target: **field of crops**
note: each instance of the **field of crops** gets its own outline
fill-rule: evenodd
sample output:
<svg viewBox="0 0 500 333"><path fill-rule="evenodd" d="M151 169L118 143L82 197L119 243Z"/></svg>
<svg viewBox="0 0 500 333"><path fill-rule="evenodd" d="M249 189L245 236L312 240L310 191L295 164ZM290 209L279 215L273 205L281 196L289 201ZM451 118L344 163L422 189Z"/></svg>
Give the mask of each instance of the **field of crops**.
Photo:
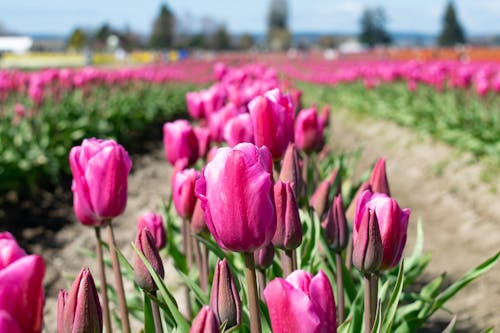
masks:
<svg viewBox="0 0 500 333"><path fill-rule="evenodd" d="M500 258L500 252L480 253L481 262L461 263L462 271L449 280L444 275L424 273L432 258L424 250L423 221L418 221L411 203L396 196L406 190L395 188L384 157L362 163L357 151L337 151L333 146L331 124L339 113L347 112L374 122L383 119L431 137L474 156L475 161L500 161L500 63L494 62L351 60L326 61L318 58L287 59L284 55L250 59L232 55L209 61L192 60L130 69L75 68L27 72L0 70L0 194L22 193L30 197L41 191L53 191L72 178L74 185L61 191L73 196L73 211L67 220L81 223L72 227L77 233L95 235L80 253L64 253L59 258L81 257L91 267L78 273L80 262L63 264L23 252L10 232L24 245L22 221L1 223L0 230L18 223L17 229L0 233L0 331L38 332L69 331L78 326L93 332L111 331L180 332L406 332L469 329L492 332L487 326L500 324L500 318L490 317L482 327L478 319L471 325L449 313L442 324L432 320L465 287L492 269ZM163 189L155 210L141 215L136 227L137 215L150 207L135 207L133 221L126 202L152 191L131 180L149 166L140 162L138 170L128 153L149 142L162 142L165 158L146 184ZM15 299L18 292L28 296L13 305L2 303L2 299ZM168 181L160 184L156 174L164 169L169 171ZM50 286L43 280L45 271L62 270L52 276ZM18 289L6 289L4 281L20 280ZM68 292L55 292L75 280ZM359 164L369 165L359 176ZM407 237L414 251L405 250ZM174 287L168 282L171 277L179 281ZM65 244L60 251L76 250ZM45 228L43 219L36 228Z"/></svg>

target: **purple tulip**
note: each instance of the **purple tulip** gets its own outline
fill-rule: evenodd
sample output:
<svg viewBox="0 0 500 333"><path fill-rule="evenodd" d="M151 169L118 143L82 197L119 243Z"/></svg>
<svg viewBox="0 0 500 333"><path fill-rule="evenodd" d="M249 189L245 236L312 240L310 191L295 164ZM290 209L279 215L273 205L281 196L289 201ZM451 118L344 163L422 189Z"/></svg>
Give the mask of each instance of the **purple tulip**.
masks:
<svg viewBox="0 0 500 333"><path fill-rule="evenodd" d="M146 227L138 232L135 240L135 244L137 248L146 258L151 265L154 271L162 278L164 277L164 267L154 240L153 236ZM135 254L133 264L135 281L136 281L140 288L149 292L157 290L157 287L150 273L139 255Z"/></svg>
<svg viewBox="0 0 500 333"><path fill-rule="evenodd" d="M16 332L16 328L19 332L28 333L41 333L42 325L44 296L43 285L43 279L45 271L45 265L42 257L35 255L26 255L18 245L14 238L9 232L0 233L0 332Z"/></svg>
<svg viewBox="0 0 500 333"><path fill-rule="evenodd" d="M300 111L297 117L295 125L295 143L300 150L307 152L320 152L324 145L324 136L323 134L324 130L323 125L318 116L317 110L314 108L304 109Z"/></svg>
<svg viewBox="0 0 500 333"><path fill-rule="evenodd" d="M193 321L189 333L220 333L219 325L215 316L212 310L207 306L203 306L202 308Z"/></svg>
<svg viewBox="0 0 500 333"><path fill-rule="evenodd" d="M297 198L301 196L304 183L302 176L302 162L300 159L298 151L293 143L290 143L285 153L282 163L279 179L283 181L288 181L291 185Z"/></svg>
<svg viewBox="0 0 500 333"><path fill-rule="evenodd" d="M58 333L101 333L103 329L102 313L97 292L93 278L88 268L83 268L78 276L73 283L70 290L67 294L63 291L59 294L58 303Z"/></svg>
<svg viewBox="0 0 500 333"><path fill-rule="evenodd" d="M173 180L172 193L174 205L179 216L183 217L182 218L190 220L192 216L195 206L196 202L195 187L196 180L200 177L200 173L194 169L186 169L181 171L177 171L174 175Z"/></svg>
<svg viewBox="0 0 500 333"><path fill-rule="evenodd" d="M272 280L264 290L264 297L268 307L273 333L300 333L304 332L317 333L336 333L336 312L334 296L329 279L321 269L314 278L309 272L298 270L290 274L286 279L278 278Z"/></svg>
<svg viewBox="0 0 500 333"><path fill-rule="evenodd" d="M254 260L256 268L260 270L264 270L271 266L273 263L275 252L274 247L275 246L271 243L266 246L254 252Z"/></svg>
<svg viewBox="0 0 500 333"><path fill-rule="evenodd" d="M166 244L166 232L163 223L163 218L161 214L157 214L153 212L146 212L141 215L138 220L137 225L137 232L139 232L146 227L151 233L155 241L156 246L158 250L162 249Z"/></svg>
<svg viewBox="0 0 500 333"><path fill-rule="evenodd" d="M179 120L163 124L163 141L167 160L174 166L178 163L182 164L182 168L192 164L199 158L199 146L197 137L189 122L185 120Z"/></svg>
<svg viewBox="0 0 500 333"><path fill-rule="evenodd" d="M352 262L355 267L365 274L373 273L379 270L383 254L382 242L378 224L377 217L374 211L370 209L366 209L358 224L355 238L353 234L353 245Z"/></svg>
<svg viewBox="0 0 500 333"><path fill-rule="evenodd" d="M222 260L218 259L216 264L211 291L210 296L210 307L213 311L220 325L226 322L226 329L237 326L241 323L241 301L232 275L226 259Z"/></svg>
<svg viewBox="0 0 500 333"><path fill-rule="evenodd" d="M323 218L327 212L329 208L329 197L331 185L330 179L326 179L320 183L311 197L309 201L309 205L313 208L320 218Z"/></svg>
<svg viewBox="0 0 500 333"><path fill-rule="evenodd" d="M274 159L280 159L283 155L289 143L294 141L294 109L292 101L289 95L283 95L279 89L274 89L267 92L262 96L258 96L248 103L248 107L251 116L253 127L254 137L256 145L260 147L264 145L269 148Z"/></svg>
<svg viewBox="0 0 500 333"><path fill-rule="evenodd" d="M226 124L224 128L224 138L231 148L240 143L245 142L253 143L253 130L252 125L251 118L249 113L242 113L230 119Z"/></svg>
<svg viewBox="0 0 500 333"><path fill-rule="evenodd" d="M334 199L333 205L329 211L326 219L322 224L323 229L325 233L325 238L329 246L333 251L337 252L341 252L347 247L348 241L349 232L347 224L347 220L345 215L345 211L343 206L343 202L341 194L338 194Z"/></svg>
<svg viewBox="0 0 500 333"><path fill-rule="evenodd" d="M374 211L378 221L383 249L383 256L380 269L383 270L395 267L400 261L404 247L406 243L408 222L411 210L408 208L402 210L399 206L396 200L382 193L373 193L370 191L364 191L357 202L356 211L353 226L353 242L355 242L358 235L362 219L366 209Z"/></svg>
<svg viewBox="0 0 500 333"><path fill-rule="evenodd" d="M377 161L372 171L369 181L370 186L372 191L386 194L386 195L390 196L390 190L387 178L386 171L385 159L381 158L377 160Z"/></svg>
<svg viewBox="0 0 500 333"><path fill-rule="evenodd" d="M302 243L302 225L300 219L298 207L294 192L289 182L283 182L279 180L274 184L274 193L277 221L277 227L272 241L275 246L284 249L292 250L297 248Z"/></svg>
<svg viewBox="0 0 500 333"><path fill-rule="evenodd" d="M101 225L107 220L122 214L125 209L127 200L127 178L133 163L124 148L113 140L101 140L92 138L83 140L82 145L74 147L70 150L69 161L73 177L72 189L74 197L74 207L75 213L80 222L85 225Z"/></svg>
<svg viewBox="0 0 500 333"><path fill-rule="evenodd" d="M273 197L272 160L271 155L266 147L258 148L254 145L249 143L242 143L232 148L219 148L213 160L207 164L196 184L196 193L201 202L205 215L207 226L217 242L223 249L241 252L251 252L270 243L276 229L276 215Z"/></svg>

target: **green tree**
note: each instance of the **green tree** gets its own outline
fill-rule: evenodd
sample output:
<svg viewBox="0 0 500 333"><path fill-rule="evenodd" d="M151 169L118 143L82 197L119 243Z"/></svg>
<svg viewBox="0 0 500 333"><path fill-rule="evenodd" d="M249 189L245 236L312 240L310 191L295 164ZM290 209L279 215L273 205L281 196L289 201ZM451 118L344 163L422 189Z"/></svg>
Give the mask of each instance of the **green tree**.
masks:
<svg viewBox="0 0 500 333"><path fill-rule="evenodd" d="M452 46L458 44L464 44L466 40L464 31L461 25L458 20L454 4L451 0L447 5L443 19L443 25L442 30L438 38L438 44L442 46Z"/></svg>
<svg viewBox="0 0 500 333"><path fill-rule="evenodd" d="M67 47L70 49L76 50L78 51L82 50L87 43L87 36L84 31L80 28L76 28L72 33L69 38Z"/></svg>
<svg viewBox="0 0 500 333"><path fill-rule="evenodd" d="M254 44L254 39L252 35L248 33L245 33L241 35L238 42L238 48L243 50L247 50L251 48Z"/></svg>
<svg viewBox="0 0 500 333"><path fill-rule="evenodd" d="M272 0L271 5L270 11L268 19L268 25L267 40L269 47L273 50L283 50L289 48L291 41L291 35L289 31L287 26L288 22L288 10L286 0Z"/></svg>
<svg viewBox="0 0 500 333"><path fill-rule="evenodd" d="M368 45L372 47L378 44L389 44L393 41L386 29L386 19L385 10L381 7L376 7L374 8L365 8L362 15L360 22L361 26L361 32L359 36L359 40L363 43Z"/></svg>
<svg viewBox="0 0 500 333"><path fill-rule="evenodd" d="M153 30L150 39L150 43L151 47L159 49L171 47L173 45L175 22L175 18L171 10L166 6L168 5L163 4L160 9L160 12L153 25Z"/></svg>
<svg viewBox="0 0 500 333"><path fill-rule="evenodd" d="M213 38L213 45L214 49L219 50L225 50L230 49L231 45L231 39L229 34L225 26L223 25L222 25L218 27L214 33Z"/></svg>

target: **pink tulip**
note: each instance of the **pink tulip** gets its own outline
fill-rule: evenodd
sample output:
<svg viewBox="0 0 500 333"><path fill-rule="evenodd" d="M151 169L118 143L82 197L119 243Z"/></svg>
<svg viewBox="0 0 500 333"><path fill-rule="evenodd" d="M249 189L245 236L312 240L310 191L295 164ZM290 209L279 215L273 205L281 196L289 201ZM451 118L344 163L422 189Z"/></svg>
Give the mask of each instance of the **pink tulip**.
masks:
<svg viewBox="0 0 500 333"><path fill-rule="evenodd" d="M380 269L383 270L395 267L400 261L404 247L406 243L408 222L411 211L409 208L401 210L396 200L382 193L373 193L370 191L364 191L357 202L356 211L353 226L353 241L355 244L357 238L362 220L365 210L369 209L374 211L378 221L383 249L383 256Z"/></svg>
<svg viewBox="0 0 500 333"><path fill-rule="evenodd" d="M363 214L360 221L356 222L358 223L355 239L353 236L353 244L352 261L353 265L363 273L368 274L376 272L380 269L383 253L382 242L377 217L374 211L370 209L366 209Z"/></svg>
<svg viewBox="0 0 500 333"><path fill-rule="evenodd" d="M386 194L390 197L390 190L387 178L385 162L385 158L381 158L377 160L377 161L372 171L369 181L369 183L373 192L377 192Z"/></svg>
<svg viewBox="0 0 500 333"><path fill-rule="evenodd" d="M274 89L267 92L262 96L255 97L248 105L253 125L254 138L256 145L260 147L264 145L269 148L274 159L278 159L282 157L289 143L294 141L294 107L291 98L287 95L283 95L279 89Z"/></svg>
<svg viewBox="0 0 500 333"><path fill-rule="evenodd" d="M323 229L325 233L325 238L329 246L332 250L336 252L340 252L344 250L347 246L349 235L349 231L341 194L337 194L339 195L335 196L333 205L330 209L325 220L322 224Z"/></svg>
<svg viewBox="0 0 500 333"><path fill-rule="evenodd" d="M271 242L270 244L254 252L254 259L256 268L260 270L264 270L272 265L273 263L275 253L274 246Z"/></svg>
<svg viewBox="0 0 500 333"><path fill-rule="evenodd" d="M266 147L258 148L254 145L249 143L242 143L232 148L219 148L213 160L209 162L202 172L202 177L196 182L196 193L201 202L205 215L207 226L217 242L223 249L242 252L251 252L270 243L276 229L276 215L273 197L272 162L271 154Z"/></svg>
<svg viewBox="0 0 500 333"><path fill-rule="evenodd" d="M157 214L153 212L146 212L139 217L137 224L137 232L141 231L142 229L147 228L151 233L155 241L156 246L158 250L162 249L166 244L166 232L163 223L163 218L161 214Z"/></svg>
<svg viewBox="0 0 500 333"><path fill-rule="evenodd" d="M204 106L202 96L199 92L188 92L186 95L186 100L188 112L190 116L194 119L203 119L205 116Z"/></svg>
<svg viewBox="0 0 500 333"><path fill-rule="evenodd" d="M196 202L195 187L196 180L200 177L200 173L193 169L187 169L180 171L176 172L173 178L172 194L173 198L174 205L179 216L183 217L182 218L190 220L192 216L195 206Z"/></svg>
<svg viewBox="0 0 500 333"><path fill-rule="evenodd" d="M246 111L242 108L237 108L233 103L228 103L217 111L211 113L208 122L210 130L210 135L212 140L216 142L221 142L224 138L224 128L230 119Z"/></svg>
<svg viewBox="0 0 500 333"><path fill-rule="evenodd" d="M315 211L321 219L326 214L329 208L329 198L331 183L328 178L320 183L311 197L309 201L309 205L314 208Z"/></svg>
<svg viewBox="0 0 500 333"><path fill-rule="evenodd" d="M184 120L178 120L173 122L165 123L163 127L163 141L167 160L173 165L177 163L181 163L183 168L192 164L199 158L199 146L196 134L188 121Z"/></svg>
<svg viewBox="0 0 500 333"><path fill-rule="evenodd" d="M291 250L297 248L302 243L302 225L300 219L298 207L294 192L289 182L283 182L279 180L274 184L274 194L277 219L277 228L272 241L274 245L280 248Z"/></svg>
<svg viewBox="0 0 500 333"><path fill-rule="evenodd" d="M324 139L323 134L324 130L323 125L319 119L318 114L316 108L312 107L314 108L304 109L300 111L297 117L295 125L295 143L298 148L306 152L319 151L323 148L324 144Z"/></svg>
<svg viewBox="0 0 500 333"><path fill-rule="evenodd" d="M224 128L224 138L231 148L240 143L245 142L253 143L253 130L252 125L251 118L249 113L242 113L230 119L226 124Z"/></svg>
<svg viewBox="0 0 500 333"><path fill-rule="evenodd" d="M229 266L226 259L222 260L218 259L216 265L210 295L210 306L221 325L226 322L226 330L241 324L241 303L238 291Z"/></svg>
<svg viewBox="0 0 500 333"><path fill-rule="evenodd" d="M58 333L101 333L103 329L102 313L97 292L93 278L88 268L83 268L73 283L69 293L65 294L64 291L59 294L58 303Z"/></svg>
<svg viewBox="0 0 500 333"><path fill-rule="evenodd" d="M205 220L203 209L201 208L201 204L200 200L196 200L196 202L195 206L191 220L191 231L196 234L199 234L208 231Z"/></svg>
<svg viewBox="0 0 500 333"><path fill-rule="evenodd" d="M36 333L41 332L42 327L43 307L44 300L43 281L45 270L45 265L42 257L35 255L26 255L23 250L19 247L12 235L8 233L0 233L0 332L16 332L16 328L19 332L28 333Z"/></svg>
<svg viewBox="0 0 500 333"><path fill-rule="evenodd" d="M197 138L199 151L199 156L201 157L205 157L208 152L210 144L210 132L209 128L205 127L201 127L197 126L198 127L194 127L194 131Z"/></svg>
<svg viewBox="0 0 500 333"><path fill-rule="evenodd" d="M135 243L137 248L145 257L150 264L155 272L162 278L164 277L164 270L163 263L161 259L152 234L147 228L145 228L137 232ZM156 291L157 287L149 271L142 260L139 255L135 254L133 263L134 273L134 278L139 287L149 292Z"/></svg>
<svg viewBox="0 0 500 333"><path fill-rule="evenodd" d="M264 297L268 307L273 333L301 333L305 332L316 333L336 333L336 313L335 302L333 292L328 278L324 272L320 270L317 275L313 277L310 273L299 270L290 274L286 279L278 278L272 280L264 290Z"/></svg>
<svg viewBox="0 0 500 333"><path fill-rule="evenodd" d="M283 181L288 181L292 185L295 195L300 198L302 194L304 183L302 176L302 161L299 156L298 150L296 149L295 144L291 143L287 148L282 163L279 179Z"/></svg>
<svg viewBox="0 0 500 333"><path fill-rule="evenodd" d="M126 207L127 195L127 178L133 163L124 148L113 140L100 140L92 138L83 140L82 145L74 147L70 150L69 161L73 177L72 189L74 197L74 209L77 217L83 225L101 225L107 220L122 214Z"/></svg>
<svg viewBox="0 0 500 333"><path fill-rule="evenodd" d="M215 316L212 310L207 306L203 306L202 308L193 321L189 333L220 333L219 325Z"/></svg>

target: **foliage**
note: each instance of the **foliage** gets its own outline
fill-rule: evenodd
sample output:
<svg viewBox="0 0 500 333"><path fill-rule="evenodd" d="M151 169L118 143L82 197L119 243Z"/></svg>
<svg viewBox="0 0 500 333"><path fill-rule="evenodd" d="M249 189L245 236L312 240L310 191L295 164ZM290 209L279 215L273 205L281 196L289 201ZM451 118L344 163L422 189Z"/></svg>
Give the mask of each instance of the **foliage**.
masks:
<svg viewBox="0 0 500 333"><path fill-rule="evenodd" d="M152 33L150 37L150 43L151 47L158 49L163 49L167 48L172 47L173 43L174 36L175 22L175 18L171 10L166 6L168 5L163 4L160 9L160 12L153 25L153 29Z"/></svg>
<svg viewBox="0 0 500 333"><path fill-rule="evenodd" d="M68 48L70 49L79 51L82 50L87 43L87 36L84 31L80 28L76 28L72 33L68 41Z"/></svg>
<svg viewBox="0 0 500 333"><path fill-rule="evenodd" d="M442 26L442 30L439 35L438 40L438 44L442 46L452 46L458 44L463 44L466 42L465 35L464 31L458 19L453 1L449 1L447 5L443 19Z"/></svg>
<svg viewBox="0 0 500 333"><path fill-rule="evenodd" d="M389 34L386 29L386 17L385 10L381 7L376 7L374 8L365 8L362 15L360 22L361 27L361 31L359 36L359 40L363 43L368 45L372 47L379 44L390 44L392 40Z"/></svg>
<svg viewBox="0 0 500 333"><path fill-rule="evenodd" d="M272 0L271 5L268 21L267 41L269 46L272 50L282 50L287 49L290 45L291 41L291 37L290 33L288 29L288 12L286 0Z"/></svg>

